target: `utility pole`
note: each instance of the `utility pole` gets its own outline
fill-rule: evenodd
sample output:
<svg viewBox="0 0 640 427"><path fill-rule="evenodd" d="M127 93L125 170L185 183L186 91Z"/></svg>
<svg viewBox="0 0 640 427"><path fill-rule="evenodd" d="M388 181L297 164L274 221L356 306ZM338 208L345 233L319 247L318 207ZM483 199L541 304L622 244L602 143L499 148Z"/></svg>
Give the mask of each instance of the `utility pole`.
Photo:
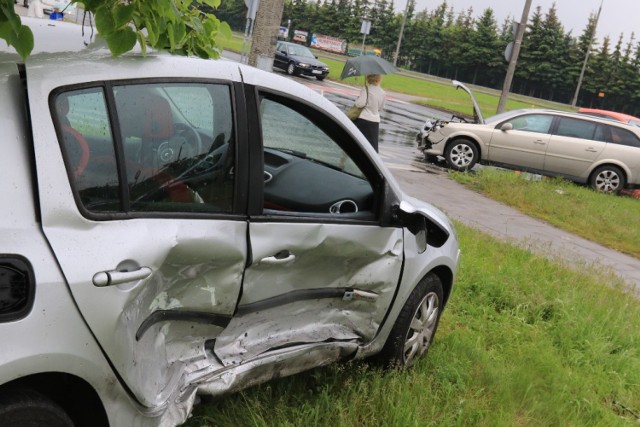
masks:
<svg viewBox="0 0 640 427"><path fill-rule="evenodd" d="M260 0L256 13L251 50L248 59L248 64L269 71L271 71L275 54L275 50L284 8L284 0Z"/></svg>
<svg viewBox="0 0 640 427"><path fill-rule="evenodd" d="M393 57L393 65L396 67L399 54L402 39L407 17L409 7L413 0L407 0L402 21L398 39L396 50Z"/></svg>
<svg viewBox="0 0 640 427"><path fill-rule="evenodd" d="M520 50L524 33L525 31L532 0L526 0L521 19L516 34L512 52L504 82L497 110L497 113L504 112L506 105L508 95L510 91Z"/></svg>
<svg viewBox="0 0 640 427"><path fill-rule="evenodd" d="M602 1L596 16L595 21L593 28L593 32L587 48L581 71L579 78L574 96L571 103L572 108L576 106L579 94L583 80L587 65L591 49L596 33L596 31L603 4L603 0Z"/></svg>

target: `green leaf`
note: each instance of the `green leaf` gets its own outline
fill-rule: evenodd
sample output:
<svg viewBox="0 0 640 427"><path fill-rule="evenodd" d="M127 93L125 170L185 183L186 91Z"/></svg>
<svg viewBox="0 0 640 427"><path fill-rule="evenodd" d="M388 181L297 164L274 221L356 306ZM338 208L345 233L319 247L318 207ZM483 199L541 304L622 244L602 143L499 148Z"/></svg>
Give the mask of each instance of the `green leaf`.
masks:
<svg viewBox="0 0 640 427"><path fill-rule="evenodd" d="M218 33L220 34L227 39L231 39L232 37L232 31L228 23L226 22L220 22Z"/></svg>
<svg viewBox="0 0 640 427"><path fill-rule="evenodd" d="M147 38L143 32L141 31L137 31L136 33L137 39L142 51L143 56L146 56L147 50Z"/></svg>
<svg viewBox="0 0 640 427"><path fill-rule="evenodd" d="M137 39L136 33L129 27L125 27L125 28L115 31L105 37L109 48L113 56L119 56L131 50L135 46Z"/></svg>
<svg viewBox="0 0 640 427"><path fill-rule="evenodd" d="M170 21L167 25L167 32L169 43L169 47L170 51L174 50L176 46L175 41L174 27L172 23Z"/></svg>
<svg viewBox="0 0 640 427"><path fill-rule="evenodd" d="M24 61L27 58L33 49L34 45L34 39L33 34L31 30L28 26L22 25L18 32L14 32L10 35L9 40L9 44L13 46Z"/></svg>
<svg viewBox="0 0 640 427"><path fill-rule="evenodd" d="M160 30L159 32L159 27L154 15L149 15L145 21L145 27L147 30L149 43L154 47L158 41Z"/></svg>
<svg viewBox="0 0 640 427"><path fill-rule="evenodd" d="M98 31L101 35L106 37L115 31L116 29L115 21L113 17L111 9L105 6L101 6L103 7L99 7L95 13L95 19L96 27Z"/></svg>
<svg viewBox="0 0 640 427"><path fill-rule="evenodd" d="M211 7L216 9L220 6L221 2L220 0L200 0L200 3Z"/></svg>
<svg viewBox="0 0 640 427"><path fill-rule="evenodd" d="M133 5L129 5L117 4L113 12L114 21L117 28L124 26L132 20L134 9Z"/></svg>

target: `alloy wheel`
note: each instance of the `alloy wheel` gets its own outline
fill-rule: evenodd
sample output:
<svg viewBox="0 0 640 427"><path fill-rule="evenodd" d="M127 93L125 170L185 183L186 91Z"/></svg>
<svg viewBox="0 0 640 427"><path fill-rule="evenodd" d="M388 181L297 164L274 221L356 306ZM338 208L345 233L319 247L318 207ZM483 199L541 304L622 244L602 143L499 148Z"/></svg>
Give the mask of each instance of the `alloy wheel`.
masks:
<svg viewBox="0 0 640 427"><path fill-rule="evenodd" d="M426 352L431 342L437 323L439 312L439 296L434 292L429 292L421 301L416 310L412 319L404 344L404 352L405 366L411 366L415 360Z"/></svg>

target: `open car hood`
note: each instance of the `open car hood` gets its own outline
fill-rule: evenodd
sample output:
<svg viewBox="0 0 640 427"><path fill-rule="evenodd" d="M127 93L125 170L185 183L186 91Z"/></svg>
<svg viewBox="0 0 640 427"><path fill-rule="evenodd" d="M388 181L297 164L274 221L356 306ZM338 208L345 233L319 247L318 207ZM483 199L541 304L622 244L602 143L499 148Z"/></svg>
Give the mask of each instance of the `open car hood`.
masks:
<svg viewBox="0 0 640 427"><path fill-rule="evenodd" d="M478 104L471 90L462 83L456 80L453 80L452 83L457 89L461 89L468 93L471 98L473 105L474 112L473 114L475 123L484 124L485 122Z"/></svg>

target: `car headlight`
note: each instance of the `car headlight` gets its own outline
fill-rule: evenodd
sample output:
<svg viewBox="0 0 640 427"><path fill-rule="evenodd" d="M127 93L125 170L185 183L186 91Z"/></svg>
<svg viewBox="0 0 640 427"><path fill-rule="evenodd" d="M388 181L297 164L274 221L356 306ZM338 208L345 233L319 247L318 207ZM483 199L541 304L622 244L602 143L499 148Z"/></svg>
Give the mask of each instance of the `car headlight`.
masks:
<svg viewBox="0 0 640 427"><path fill-rule="evenodd" d="M309 68L310 65L305 63L300 63L297 65L301 68Z"/></svg>

